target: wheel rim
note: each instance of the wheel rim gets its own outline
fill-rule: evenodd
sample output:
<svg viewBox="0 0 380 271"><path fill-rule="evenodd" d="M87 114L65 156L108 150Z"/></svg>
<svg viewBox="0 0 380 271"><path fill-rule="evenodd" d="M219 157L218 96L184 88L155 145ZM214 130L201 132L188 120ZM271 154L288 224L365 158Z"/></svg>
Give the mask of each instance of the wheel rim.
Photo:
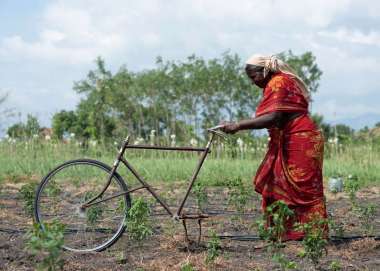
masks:
<svg viewBox="0 0 380 271"><path fill-rule="evenodd" d="M64 164L52 171L43 181L37 195L36 214L36 219L44 230L44 224L56 220L65 226L64 239L64 248L71 251L82 252L99 251L111 245L124 230L126 209L131 206L126 196L121 196L99 204L94 205L84 210L80 208L84 202L98 194L106 183L110 170L104 166L93 162L83 161L75 161L73 162ZM103 198L119 193L125 189L124 183L115 176L111 180L110 185L104 194Z"/></svg>

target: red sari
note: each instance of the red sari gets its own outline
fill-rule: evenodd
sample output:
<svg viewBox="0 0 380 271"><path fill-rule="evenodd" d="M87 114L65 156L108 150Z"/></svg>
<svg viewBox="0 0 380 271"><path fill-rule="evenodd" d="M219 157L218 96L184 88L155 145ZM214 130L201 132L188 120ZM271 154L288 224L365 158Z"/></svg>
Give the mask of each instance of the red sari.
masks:
<svg viewBox="0 0 380 271"><path fill-rule="evenodd" d="M256 111L256 117L276 111L299 112L304 113L290 121L281 129L274 127L268 129L270 139L266 156L258 169L254 180L255 190L262 195L262 207L264 212L267 206L276 201L283 200L296 215L292 220L287 222L287 231L284 240L295 240L300 239L304 236L303 232L295 231L292 226L295 222L306 223L315 217L327 218L323 190L323 177L322 173L324 140L321 132L308 115L308 103L298 86L290 76L284 73L276 73L268 83L263 92L263 97ZM328 230L326 226L326 235Z"/></svg>

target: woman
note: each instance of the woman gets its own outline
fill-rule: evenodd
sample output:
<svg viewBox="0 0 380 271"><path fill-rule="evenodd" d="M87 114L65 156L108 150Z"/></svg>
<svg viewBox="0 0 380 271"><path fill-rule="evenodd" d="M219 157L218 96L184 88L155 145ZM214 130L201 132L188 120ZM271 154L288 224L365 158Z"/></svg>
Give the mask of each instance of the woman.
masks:
<svg viewBox="0 0 380 271"><path fill-rule="evenodd" d="M262 195L262 207L264 211L267 206L276 201L283 200L295 214L294 218L287 223L287 231L282 240L301 240L305 233L296 230L291 226L295 223L307 223L316 217L321 218L326 218L326 210L323 191L323 177L322 173L324 140L322 134L310 117L308 110L308 104L311 98L305 84L286 63L274 56L265 56L253 55L246 63L246 72L252 83L263 89L263 96L257 108L254 118L233 123L225 123L223 130L228 133L234 133L241 130L267 128L270 136L267 153L256 174L254 180L255 190ZM325 233L327 237L327 226Z"/></svg>

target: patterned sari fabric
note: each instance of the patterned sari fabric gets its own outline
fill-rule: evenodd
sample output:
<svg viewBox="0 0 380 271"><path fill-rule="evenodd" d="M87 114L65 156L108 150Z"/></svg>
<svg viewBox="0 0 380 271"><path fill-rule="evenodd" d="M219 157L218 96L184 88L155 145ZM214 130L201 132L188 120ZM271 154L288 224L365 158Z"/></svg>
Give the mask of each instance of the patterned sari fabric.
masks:
<svg viewBox="0 0 380 271"><path fill-rule="evenodd" d="M280 72L275 74L264 89L263 97L256 111L256 117L277 111L304 113L290 121L283 128L272 127L268 129L270 138L267 153L254 178L255 190L262 195L262 207L264 212L268 205L279 200L283 201L296 213L292 220L286 222L287 230L283 240L297 240L303 238L304 232L294 230L293 223L307 223L316 217L321 218L327 218L323 192L323 178L322 173L324 140L321 132L308 115L308 103L295 83L289 75ZM327 225L324 230L327 238L328 230Z"/></svg>

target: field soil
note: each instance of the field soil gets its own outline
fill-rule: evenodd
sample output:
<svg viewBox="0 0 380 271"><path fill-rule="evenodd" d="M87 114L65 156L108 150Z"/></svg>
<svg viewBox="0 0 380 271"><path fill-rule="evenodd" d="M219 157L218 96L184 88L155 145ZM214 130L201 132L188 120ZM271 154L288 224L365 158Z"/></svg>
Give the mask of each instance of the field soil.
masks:
<svg viewBox="0 0 380 271"><path fill-rule="evenodd" d="M266 250L266 243L258 239L255 223L261 216L259 195L253 194L246 205L243 212L238 212L229 201L228 189L220 187L207 187L208 201L203 207L203 212L213 216L202 222L203 235L200 244L187 245L184 239L182 223L173 221L167 216L162 208L152 203L152 213L151 217L154 235L145 240L138 242L129 239L127 232L110 248L102 252L86 254L77 254L66 251L62 252L65 263L64 270L179 270L186 264L191 264L194 270L279 270L278 265L272 261ZM358 216L353 212L348 198L345 193L339 193L335 195L326 192L328 211L331 217L336 223L340 223L344 229L344 239L338 239L335 232L330 231L330 238L327 248L327 254L321 258L321 270L332 270L328 267L334 261L339 262L342 270L380 270L380 240L374 236L380 236L380 187L362 188L357 194L360 203L374 203L377 207L376 214L373 220L374 230L373 237L365 237L362 222ZM0 194L0 270L35 270L36 263L39 259L30 254L25 248L25 232L32 224L33 219L26 214L19 190L26 180L19 180L16 182L4 181ZM302 246L302 242L293 241L285 243L284 254L291 260L296 262L299 270L313 270L310 261L299 256ZM157 191L167 199L171 206L175 206L185 190L175 183L157 186ZM212 263L206 264L207 246L211 230L221 237L221 255ZM189 221L188 226L191 239L196 240L198 227L197 221ZM192 195L186 208L187 212L193 213L199 211L195 200Z"/></svg>

